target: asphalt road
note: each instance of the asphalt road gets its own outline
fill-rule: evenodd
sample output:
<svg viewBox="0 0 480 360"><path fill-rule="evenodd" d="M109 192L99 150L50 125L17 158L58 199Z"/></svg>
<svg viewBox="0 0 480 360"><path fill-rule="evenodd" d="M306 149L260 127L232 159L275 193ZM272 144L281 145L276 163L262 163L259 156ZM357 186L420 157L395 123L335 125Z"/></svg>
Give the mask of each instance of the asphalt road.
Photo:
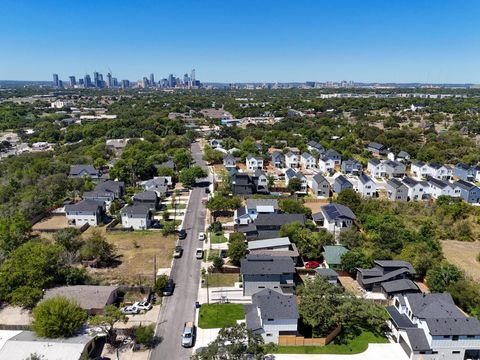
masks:
<svg viewBox="0 0 480 360"><path fill-rule="evenodd" d="M200 275L201 260L195 259L195 251L197 247L202 247L204 243L198 240L198 233L204 230L206 209L202 202L202 198L206 196L204 187L194 187L191 193L183 227L187 232L186 240L178 240L184 249L182 257L174 260L171 276L176 284L173 296L163 298L163 303L157 325L157 334L161 343L151 352L150 360L157 360L170 359L168 360L189 359L192 354L192 350L181 347L181 336L185 322L194 321L195 311L195 302L197 298ZM205 163L202 159L202 152L197 142L191 145L192 154L196 164L201 166L207 170Z"/></svg>

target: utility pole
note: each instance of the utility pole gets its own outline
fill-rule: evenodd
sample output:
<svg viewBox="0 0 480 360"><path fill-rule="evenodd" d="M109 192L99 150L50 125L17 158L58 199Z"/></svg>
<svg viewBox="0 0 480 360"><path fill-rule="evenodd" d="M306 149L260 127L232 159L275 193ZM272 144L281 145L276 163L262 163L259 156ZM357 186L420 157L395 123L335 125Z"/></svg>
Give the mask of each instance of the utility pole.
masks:
<svg viewBox="0 0 480 360"><path fill-rule="evenodd" d="M153 282L153 286L155 286L156 280L157 271L156 260L156 255L154 255L153 262L154 271Z"/></svg>

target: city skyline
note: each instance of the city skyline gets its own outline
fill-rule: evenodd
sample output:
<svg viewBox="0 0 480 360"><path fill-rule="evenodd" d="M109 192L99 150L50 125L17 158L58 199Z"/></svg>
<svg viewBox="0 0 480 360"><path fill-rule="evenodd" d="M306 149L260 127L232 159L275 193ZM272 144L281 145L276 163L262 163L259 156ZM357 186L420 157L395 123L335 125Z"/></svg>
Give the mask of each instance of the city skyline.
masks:
<svg viewBox="0 0 480 360"><path fill-rule="evenodd" d="M331 3L304 1L300 3L265 1L224 2L212 1L207 4L184 0L171 3L141 2L118 4L111 1L95 2L62 2L50 0L42 2L5 0L3 7L6 15L0 25L0 39L6 56L0 57L0 80L49 80L52 73L67 74L83 74L101 64L103 74L110 68L123 79L137 80L142 78L146 69L152 69L147 73L164 73L166 68L181 74L180 70L194 67L202 70L202 79L206 82L277 82L336 81L354 79L358 82L480 83L480 75L476 61L480 55L480 48L472 45L478 42L480 35L475 16L480 10L480 2L466 0L460 4L450 1L440 3L424 0L416 2L414 8L406 7L405 3L372 1L364 2L346 1ZM152 14L155 20L137 22L131 16L137 14ZM79 19L88 19L87 25L82 25ZM108 21L101 17L108 14Z"/></svg>

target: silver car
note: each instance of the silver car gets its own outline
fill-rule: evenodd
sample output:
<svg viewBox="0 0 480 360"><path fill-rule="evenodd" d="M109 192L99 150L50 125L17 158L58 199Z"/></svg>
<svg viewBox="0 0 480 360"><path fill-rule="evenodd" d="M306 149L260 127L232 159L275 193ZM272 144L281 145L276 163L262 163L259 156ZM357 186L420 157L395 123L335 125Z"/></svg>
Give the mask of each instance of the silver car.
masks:
<svg viewBox="0 0 480 360"><path fill-rule="evenodd" d="M184 326L184 329L182 335L182 346L185 347L192 347L194 343L195 333L195 325L191 322L186 322Z"/></svg>

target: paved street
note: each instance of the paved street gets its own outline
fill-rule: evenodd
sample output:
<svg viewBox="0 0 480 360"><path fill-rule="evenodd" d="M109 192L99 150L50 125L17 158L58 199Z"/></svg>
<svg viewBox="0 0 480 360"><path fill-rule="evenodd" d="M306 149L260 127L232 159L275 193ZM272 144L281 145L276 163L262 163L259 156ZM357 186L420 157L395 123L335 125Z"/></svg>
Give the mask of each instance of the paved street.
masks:
<svg viewBox="0 0 480 360"><path fill-rule="evenodd" d="M197 298L201 261L194 258L196 247L202 247L203 243L197 240L197 233L204 230L206 210L201 200L205 195L205 187L197 187L192 190L183 228L187 231L187 238L180 241L184 249L181 259L175 259L171 274L176 285L173 296L163 298L164 301L157 326L157 335L162 341L151 353L151 360L169 359L173 360L180 359L189 359L192 353L192 349L186 349L181 346L181 338L184 322L194 320L195 311L194 306ZM191 148L195 162L207 170L198 144L194 143Z"/></svg>

